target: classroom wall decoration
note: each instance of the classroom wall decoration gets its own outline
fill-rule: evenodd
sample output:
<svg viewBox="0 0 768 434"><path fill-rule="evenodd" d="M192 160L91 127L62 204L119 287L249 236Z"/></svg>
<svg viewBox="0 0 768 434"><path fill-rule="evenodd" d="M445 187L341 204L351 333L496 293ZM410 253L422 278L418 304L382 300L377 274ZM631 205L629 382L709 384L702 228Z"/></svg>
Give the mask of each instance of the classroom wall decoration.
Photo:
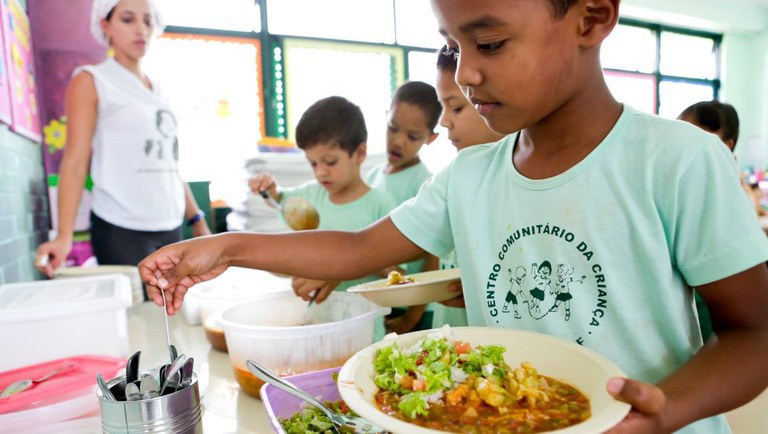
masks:
<svg viewBox="0 0 768 434"><path fill-rule="evenodd" d="M11 125L12 121L11 103L10 96L10 88L8 76L7 66L3 55L0 55L0 122ZM2 40L3 40L1 32L0 33L0 47L2 47Z"/></svg>
<svg viewBox="0 0 768 434"><path fill-rule="evenodd" d="M17 0L1 0L0 5L0 13L5 63L10 92L10 104L12 116L11 129L18 133L38 142L41 140L41 129L35 82L32 42L29 20L22 4Z"/></svg>

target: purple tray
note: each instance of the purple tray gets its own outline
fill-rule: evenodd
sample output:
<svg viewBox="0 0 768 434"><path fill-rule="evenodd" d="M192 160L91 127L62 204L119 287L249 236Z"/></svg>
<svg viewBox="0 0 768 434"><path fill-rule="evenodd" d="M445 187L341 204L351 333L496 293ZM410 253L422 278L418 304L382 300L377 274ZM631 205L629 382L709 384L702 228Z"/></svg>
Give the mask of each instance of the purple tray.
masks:
<svg viewBox="0 0 768 434"><path fill-rule="evenodd" d="M260 395L268 416L271 425L276 434L286 434L280 424L279 419L289 418L309 404L267 383L260 390ZM341 368L337 367L328 369L284 377L298 387L310 393L321 402L341 400L337 385L333 378L334 372L338 372Z"/></svg>

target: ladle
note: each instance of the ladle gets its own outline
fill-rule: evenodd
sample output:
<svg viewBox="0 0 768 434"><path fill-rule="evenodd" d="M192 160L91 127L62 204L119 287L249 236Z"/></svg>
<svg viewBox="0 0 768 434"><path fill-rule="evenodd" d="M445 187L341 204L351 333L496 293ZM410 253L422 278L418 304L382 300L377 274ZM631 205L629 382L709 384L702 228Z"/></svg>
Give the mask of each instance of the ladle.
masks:
<svg viewBox="0 0 768 434"><path fill-rule="evenodd" d="M269 195L267 191L260 191L259 194L272 206L282 213L287 225L294 230L305 230L316 229L319 225L319 214L312 204L301 198L297 197L293 197L286 199L285 206L281 206L276 200Z"/></svg>

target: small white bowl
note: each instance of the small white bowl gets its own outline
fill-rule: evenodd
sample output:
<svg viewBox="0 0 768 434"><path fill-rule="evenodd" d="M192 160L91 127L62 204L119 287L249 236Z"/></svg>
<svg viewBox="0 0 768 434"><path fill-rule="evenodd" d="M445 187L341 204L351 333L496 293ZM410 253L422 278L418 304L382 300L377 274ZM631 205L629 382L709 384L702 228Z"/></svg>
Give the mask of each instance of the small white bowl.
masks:
<svg viewBox="0 0 768 434"><path fill-rule="evenodd" d="M461 293L448 290L449 285L460 280L460 269L446 269L441 270L410 274L403 277L412 278L414 282L390 285L388 279L384 279L360 284L347 289L347 292L356 293L381 306L390 307L396 307L426 304L432 302L439 302L458 297Z"/></svg>

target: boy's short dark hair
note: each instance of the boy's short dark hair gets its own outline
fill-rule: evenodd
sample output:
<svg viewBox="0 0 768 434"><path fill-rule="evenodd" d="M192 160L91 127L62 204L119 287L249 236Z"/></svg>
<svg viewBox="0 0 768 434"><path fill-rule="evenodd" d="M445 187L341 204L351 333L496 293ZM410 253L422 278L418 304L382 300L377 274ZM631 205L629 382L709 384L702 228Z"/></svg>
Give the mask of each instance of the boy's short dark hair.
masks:
<svg viewBox="0 0 768 434"><path fill-rule="evenodd" d="M570 8L578 2L578 0L550 0L554 11L554 17L558 19L564 17Z"/></svg>
<svg viewBox="0 0 768 434"><path fill-rule="evenodd" d="M454 50L449 49L447 45L445 45L440 49L438 51L438 55L436 64L438 71L442 72L451 73L455 73L457 69L457 63L456 54Z"/></svg>
<svg viewBox="0 0 768 434"><path fill-rule="evenodd" d="M739 119L735 108L731 105L715 100L710 101L703 101L693 104L682 111L679 117L689 117L710 132L720 132L723 140L733 140L734 146L734 150L739 136Z"/></svg>
<svg viewBox="0 0 768 434"><path fill-rule="evenodd" d="M332 96L317 101L308 108L302 115L296 127L296 139L298 147L303 150L320 144L335 143L351 155L358 149L360 145L367 141L367 130L363 113L359 107L343 97L337 96Z"/></svg>
<svg viewBox="0 0 768 434"><path fill-rule="evenodd" d="M396 91L391 102L391 107L399 103L406 103L414 105L420 108L426 116L429 129L433 131L436 126L442 111L442 107L439 101L436 91L434 87L426 83L418 81L409 81L400 86Z"/></svg>

